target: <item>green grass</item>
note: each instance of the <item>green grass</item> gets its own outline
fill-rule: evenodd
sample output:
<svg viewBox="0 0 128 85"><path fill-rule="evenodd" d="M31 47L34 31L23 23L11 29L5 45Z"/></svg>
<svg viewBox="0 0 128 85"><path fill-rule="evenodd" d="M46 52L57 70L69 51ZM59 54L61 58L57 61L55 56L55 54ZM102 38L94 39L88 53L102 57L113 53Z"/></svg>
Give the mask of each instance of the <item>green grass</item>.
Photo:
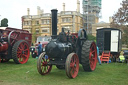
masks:
<svg viewBox="0 0 128 85"><path fill-rule="evenodd" d="M78 75L75 79L69 79L66 75L65 70L60 70L53 66L52 71L51 70L50 74L44 76L40 75L37 71L37 59L35 59L30 57L28 62L25 64L15 64L12 59L9 62L5 63L0 63L0 85L128 85L128 64L124 63L110 63L108 64L104 63L101 65L97 64L96 70L92 72L84 72L82 67L80 64L80 69Z"/></svg>

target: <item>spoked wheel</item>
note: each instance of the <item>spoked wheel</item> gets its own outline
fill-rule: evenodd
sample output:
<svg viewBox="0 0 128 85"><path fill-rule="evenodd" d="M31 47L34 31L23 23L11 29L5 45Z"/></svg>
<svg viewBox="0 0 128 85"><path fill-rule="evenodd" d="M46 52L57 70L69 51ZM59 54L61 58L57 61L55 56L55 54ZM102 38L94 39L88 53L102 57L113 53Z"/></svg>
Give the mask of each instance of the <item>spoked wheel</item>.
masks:
<svg viewBox="0 0 128 85"><path fill-rule="evenodd" d="M18 36L18 33L14 31L11 31L8 36L8 42L10 46L11 44L11 46L15 43Z"/></svg>
<svg viewBox="0 0 128 85"><path fill-rule="evenodd" d="M66 60L65 67L66 73L69 78L75 78L77 76L79 69L79 59L77 55L77 54L74 53L70 53L67 58Z"/></svg>
<svg viewBox="0 0 128 85"><path fill-rule="evenodd" d="M50 73L51 69L52 69L52 65L48 65L48 63L50 60L50 59L45 53L44 51L43 53L41 53L38 59L37 64L37 68L38 72L42 75L46 75L46 74Z"/></svg>
<svg viewBox="0 0 128 85"><path fill-rule="evenodd" d="M87 71L91 71L95 70L97 61L97 50L95 42L91 41L85 41L82 47L82 50L81 55L82 53L81 58L81 62L84 70Z"/></svg>
<svg viewBox="0 0 128 85"><path fill-rule="evenodd" d="M29 58L30 53L29 46L27 42L23 40L19 40L21 41L17 41L13 46L12 51L12 57L15 63L19 64L23 64L27 62Z"/></svg>

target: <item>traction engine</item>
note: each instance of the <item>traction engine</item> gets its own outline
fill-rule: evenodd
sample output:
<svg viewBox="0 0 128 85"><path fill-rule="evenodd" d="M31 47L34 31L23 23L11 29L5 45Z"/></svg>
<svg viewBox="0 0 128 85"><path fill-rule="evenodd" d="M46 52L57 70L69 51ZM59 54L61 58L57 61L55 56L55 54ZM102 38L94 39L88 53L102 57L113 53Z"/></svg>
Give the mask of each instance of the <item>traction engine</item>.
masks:
<svg viewBox="0 0 128 85"><path fill-rule="evenodd" d="M64 32L64 28L62 28L62 32L57 35L57 10L55 9L54 9L50 11L52 11L52 37L51 41L47 44L45 48L45 52L41 53L38 59L37 64L37 68L38 72L42 75L46 75L47 74L51 71L52 67L52 65L57 65L55 66L59 69L65 69L66 71L67 76L70 78L75 78L77 76L79 69L79 63L82 64L84 71L91 71L95 70L97 61L97 51L95 42L87 40L87 38L86 31L84 29L80 29L78 33L74 33L70 34L70 32L66 33Z"/></svg>
<svg viewBox="0 0 128 85"><path fill-rule="evenodd" d="M29 48L31 44L31 35L28 31L24 30L18 29L7 27L0 27L0 62L6 62L10 60L11 59L13 59L15 63L19 64L23 64L27 62L29 58L30 51Z"/></svg>

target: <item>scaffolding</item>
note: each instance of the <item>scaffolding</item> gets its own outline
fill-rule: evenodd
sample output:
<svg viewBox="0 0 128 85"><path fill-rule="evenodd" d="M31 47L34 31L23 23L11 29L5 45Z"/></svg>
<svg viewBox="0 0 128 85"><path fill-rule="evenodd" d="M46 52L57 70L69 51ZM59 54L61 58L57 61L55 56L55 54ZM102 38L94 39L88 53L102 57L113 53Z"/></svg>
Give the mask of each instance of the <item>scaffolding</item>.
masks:
<svg viewBox="0 0 128 85"><path fill-rule="evenodd" d="M83 0L82 5L83 3L83 17L84 27L86 27L87 33L91 33L91 30L92 24L98 23L98 19L102 16L100 15L101 11L101 1L103 0Z"/></svg>

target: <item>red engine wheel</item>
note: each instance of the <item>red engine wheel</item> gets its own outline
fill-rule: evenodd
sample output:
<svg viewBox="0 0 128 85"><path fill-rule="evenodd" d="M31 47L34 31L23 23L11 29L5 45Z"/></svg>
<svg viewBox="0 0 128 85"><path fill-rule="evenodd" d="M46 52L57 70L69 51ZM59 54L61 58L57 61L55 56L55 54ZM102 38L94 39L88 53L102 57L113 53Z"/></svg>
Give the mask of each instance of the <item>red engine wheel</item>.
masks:
<svg viewBox="0 0 128 85"><path fill-rule="evenodd" d="M91 41L88 41L88 40L84 42L82 47L81 58L81 63L83 67L84 70L87 71L91 71L95 70L97 62L97 50L95 42Z"/></svg>
<svg viewBox="0 0 128 85"><path fill-rule="evenodd" d="M19 40L21 41L17 41L13 46L12 51L12 56L15 63L19 64L23 64L27 62L29 58L30 53L29 46L27 42L23 40Z"/></svg>
<svg viewBox="0 0 128 85"><path fill-rule="evenodd" d="M90 49L89 58L91 70L95 70L97 61L97 49L95 44L94 41L91 45Z"/></svg>
<svg viewBox="0 0 128 85"><path fill-rule="evenodd" d="M12 46L15 42L18 36L18 33L14 31L11 31L8 36L8 43Z"/></svg>
<svg viewBox="0 0 128 85"><path fill-rule="evenodd" d="M44 51L43 53L41 53L38 59L37 64L37 68L38 72L42 75L46 75L46 74L50 73L51 69L52 69L52 65L48 65L48 63L50 60L50 59L45 53Z"/></svg>
<svg viewBox="0 0 128 85"><path fill-rule="evenodd" d="M69 78L75 78L77 76L79 69L79 59L77 55L77 54L74 53L70 53L67 58L66 60L65 67L66 73Z"/></svg>

